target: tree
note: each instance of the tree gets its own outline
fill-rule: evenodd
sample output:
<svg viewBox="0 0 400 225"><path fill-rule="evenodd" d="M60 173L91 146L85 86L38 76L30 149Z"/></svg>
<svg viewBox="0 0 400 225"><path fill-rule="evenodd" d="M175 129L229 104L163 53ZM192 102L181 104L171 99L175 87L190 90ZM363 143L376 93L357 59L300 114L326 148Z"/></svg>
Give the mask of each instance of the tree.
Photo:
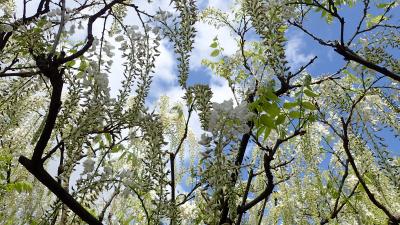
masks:
<svg viewBox="0 0 400 225"><path fill-rule="evenodd" d="M4 0L1 7L0 32L1 67L0 72L1 107L0 134L0 199L2 203L0 217L3 224L72 224L85 222L89 224L297 224L320 223L400 224L399 158L390 145L399 133L398 117L399 73L398 52L400 27L395 24L399 1L276 1L240 0L228 13L212 7L199 10L195 0L172 0L173 12L158 9L154 14L142 10L142 4L123 0L73 2L42 0L35 2L24 1L18 9L11 0ZM238 47L233 55L226 55L218 36L210 44L210 57L202 60L202 65L227 81L234 98L220 103L212 102L213 93L209 85L188 83L188 79L192 74L189 60L196 34L195 24L200 22L229 29ZM177 61L178 84L185 94L180 102L172 104L167 97L160 98L154 111L149 110L146 104L161 40L172 42ZM331 48L345 60L343 67L329 74L313 74L311 67L323 66L315 56L299 68L289 63L286 56L288 31L297 29L320 45ZM338 40L325 40L309 26L308 19L320 13L326 25L338 30ZM116 53L122 55L123 78L117 95L111 96L107 78L114 76L111 67ZM346 11L361 13L353 31L347 24ZM197 115L203 131L199 134L190 125ZM150 6L159 4L150 1L143 4ZM17 205L15 199L21 200L22 206Z"/></svg>
<svg viewBox="0 0 400 225"><path fill-rule="evenodd" d="M127 8L132 8L140 20L145 16L149 16L135 5L119 0L109 2L89 1L81 3L68 3L62 0L58 4L45 0L39 2L36 13L30 17L26 15L27 7L33 7L35 3L24 2L22 18L15 20L12 15L12 1L6 1L5 6L1 45L3 67L1 74L6 85L15 83L11 97L17 102L30 100L31 96L50 102L47 110L42 104L32 110L43 117L40 126L35 125L37 130L31 142L35 143L31 160L24 156L19 157L19 162L58 198L53 204L50 217L56 224L59 208L62 208L61 223L67 223L68 207L84 221L91 224L101 224L101 218L95 218L77 199L82 202L89 198L94 201L99 193L94 190L79 189L71 195L68 189L72 172L82 158L88 158L83 164L86 169L94 169L93 155L102 154L102 159L93 173L96 174L103 160L112 151L117 151L127 138L121 131L126 128L157 126L154 116L143 111L144 99L147 95L154 58L158 54L155 49L159 42L156 30L150 31L143 20L144 32L138 32L136 26L126 25L120 21L125 17ZM126 47L122 47L125 71L121 89L117 99L110 99L106 73L111 67L112 47L106 37L117 37ZM44 168L44 163L58 151L59 164L56 181ZM86 30L86 39L79 42L72 41L69 36L74 33L75 23L80 25L76 28ZM98 20L104 20L103 30L99 39L93 35L93 25ZM12 109L3 118L16 125L23 115L12 119ZM129 95L134 85L137 86L136 95L130 102L134 107L127 107ZM99 189L112 188L112 182L103 182L95 187ZM92 183L96 177L87 176L78 187ZM106 34L107 22L109 18L113 20L112 31ZM68 90L61 106L64 83ZM4 132L8 137L13 127L6 127ZM10 108L13 101L6 101L4 107ZM7 98L7 88L3 91ZM153 147L160 144L152 142ZM156 33L151 38L150 32ZM87 20L86 26L81 25ZM105 166L103 172L108 172ZM90 203L85 203L87 209ZM23 77L15 79L9 77ZM31 115L25 115L30 119Z"/></svg>

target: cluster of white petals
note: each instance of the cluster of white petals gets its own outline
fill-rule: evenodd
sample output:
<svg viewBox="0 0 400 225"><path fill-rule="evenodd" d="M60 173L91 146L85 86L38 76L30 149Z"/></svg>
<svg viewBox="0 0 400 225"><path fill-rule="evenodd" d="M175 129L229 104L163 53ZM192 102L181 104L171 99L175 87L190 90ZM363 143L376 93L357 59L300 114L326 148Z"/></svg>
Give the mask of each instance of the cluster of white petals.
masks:
<svg viewBox="0 0 400 225"><path fill-rule="evenodd" d="M86 174L92 172L94 169L95 161L93 159L89 158L87 158L83 163L83 167L84 169L83 174Z"/></svg>
<svg viewBox="0 0 400 225"><path fill-rule="evenodd" d="M199 142L198 142L200 145L207 146L209 145L212 139L213 138L209 136L205 133L204 132L201 136L201 138Z"/></svg>
<svg viewBox="0 0 400 225"><path fill-rule="evenodd" d="M154 19L161 21L164 21L171 17L172 17L172 13L167 11L161 10L160 9L154 17Z"/></svg>
<svg viewBox="0 0 400 225"><path fill-rule="evenodd" d="M209 131L214 134L219 131L222 127L230 129L230 133L233 135L240 133L244 133L248 132L249 128L247 122L253 114L248 109L247 102L242 102L238 107L233 107L233 100L229 100L221 103L213 103L209 124ZM228 121L232 122L230 126L226 126Z"/></svg>
<svg viewBox="0 0 400 225"><path fill-rule="evenodd" d="M106 73L101 72L99 73L95 73L95 76L94 77L100 90L105 91L109 90L108 89L109 80L108 79L108 74Z"/></svg>
<svg viewBox="0 0 400 225"><path fill-rule="evenodd" d="M0 27L0 32L11 32L13 31L13 27L11 25L5 24L1 24Z"/></svg>

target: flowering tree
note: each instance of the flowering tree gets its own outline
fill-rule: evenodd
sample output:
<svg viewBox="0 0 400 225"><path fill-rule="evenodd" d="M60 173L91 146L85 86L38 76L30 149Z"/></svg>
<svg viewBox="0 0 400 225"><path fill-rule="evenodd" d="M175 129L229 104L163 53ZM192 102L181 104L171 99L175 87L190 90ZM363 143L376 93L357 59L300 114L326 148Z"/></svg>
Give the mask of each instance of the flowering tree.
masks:
<svg viewBox="0 0 400 225"><path fill-rule="evenodd" d="M100 1L23 1L17 8L13 0L3 0L1 5L0 32L1 70L0 180L1 221L5 224L77 224L85 222L89 224L286 224L328 223L395 224L400 223L399 158L390 145L399 133L398 106L400 69L398 65L399 27L395 24L399 1L308 1L240 0L227 13L213 7L199 10L195 0L173 0L171 13L159 8L155 13L143 11L142 5L151 6L158 3L120 0ZM225 54L218 36L210 44L210 57L202 60L202 65L227 81L234 98L220 103L212 102L213 92L208 85L187 83L191 74L189 60L196 34L195 22L207 23L218 28L227 27L237 44L237 51L230 55ZM299 67L289 64L286 55L286 34L289 29L298 29L320 45L331 48L346 61L344 66L328 75L310 74L310 66L322 66L315 56ZM178 64L178 84L185 94L179 103L172 103L168 97L160 98L154 111L148 110L146 104L161 40L172 42ZM312 32L306 20L318 13L327 25L338 28L338 40L324 40L318 32ZM111 67L116 63L124 69L121 87L115 97L111 96L108 78L114 76ZM354 30L346 27L345 10L362 12ZM203 130L198 134L190 124L197 116ZM116 53L122 55L123 62L113 62Z"/></svg>
<svg viewBox="0 0 400 225"><path fill-rule="evenodd" d="M97 218L89 210L104 189L118 191L119 186L112 180L101 180L115 174L108 158L112 152L117 152L123 147L122 142L134 137L134 130L141 130L141 137L151 137L152 143L145 146L156 150L162 143L162 138L158 134L141 128L150 129L158 126L157 116L144 110L144 102L149 88L154 59L158 54L156 49L159 44L158 30L147 25L150 16L133 4L120 0L107 2L93 1L77 2L73 3L64 1L57 3L47 0L37 2L23 2L22 18L14 19L14 1L4 1L1 32L2 70L2 93L6 101L2 102L5 124L2 128L2 146L7 146L9 154L13 151L12 141L19 142L12 133L18 127L37 130L21 137L26 144L18 161L38 180L57 196L43 215L54 223L64 224L79 218L69 215L69 209L87 223L100 225L108 205L101 209ZM114 38L122 44L120 50L123 55L124 79L117 98L110 98L107 74L112 64L113 47L110 43L110 38ZM76 187L70 194L69 185L72 173L83 158L85 177L78 180ZM136 25L129 25L122 22L130 9L142 23L142 30ZM56 156L58 162L56 178L52 177L43 166ZM5 159L8 174L18 172L13 170L16 164L9 155ZM102 31L98 37L94 33L94 23L99 20L103 21ZM85 31L86 38L82 40L74 36L76 29ZM21 103L18 115L13 112L12 101ZM27 8L38 7L32 16L28 14ZM160 10L157 14L160 20L167 14ZM6 190L15 182L7 178ZM135 87L136 95L130 97L131 91ZM30 121L26 125L19 124L26 120ZM131 133L122 132L127 129L132 129ZM29 160L24 154L32 155ZM32 101L39 102L31 106Z"/></svg>

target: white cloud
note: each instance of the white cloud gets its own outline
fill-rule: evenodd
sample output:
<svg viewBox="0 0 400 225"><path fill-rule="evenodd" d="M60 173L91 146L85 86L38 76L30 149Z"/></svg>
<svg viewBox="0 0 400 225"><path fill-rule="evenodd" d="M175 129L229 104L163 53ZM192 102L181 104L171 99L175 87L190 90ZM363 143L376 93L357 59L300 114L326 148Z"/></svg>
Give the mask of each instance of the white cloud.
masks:
<svg viewBox="0 0 400 225"><path fill-rule="evenodd" d="M215 37L217 36L221 47L224 48L223 54L230 55L236 52L237 48L236 42L230 34L230 30L226 27L216 28L210 25L203 22L197 22L195 25L196 32L197 31L195 39L194 48L191 55L191 69L199 69L201 66L201 60L203 59L210 58L210 54L212 50L211 47L209 47Z"/></svg>
<svg viewBox="0 0 400 225"><path fill-rule="evenodd" d="M178 102L182 102L182 97L184 96L184 92L182 88L180 86L176 85L177 86L160 87L159 84L155 84L153 88L154 89L158 89L159 91L154 92L150 93L153 94L150 96L158 100L161 96L165 96L164 95L169 97L171 103Z"/></svg>
<svg viewBox="0 0 400 225"><path fill-rule="evenodd" d="M160 56L156 58L155 65L155 71L152 75L153 77L149 95L154 101L148 103L148 107L154 108L157 101L161 96L165 95L170 97L171 102L181 102L184 92L180 86L175 81L179 78L177 78L176 68L176 63L174 59L174 54L172 49L166 46L165 42L161 42L160 49Z"/></svg>
<svg viewBox="0 0 400 225"><path fill-rule="evenodd" d="M237 49L237 45L235 39L232 37L230 28L224 27L216 28L213 26L201 21L200 21L195 24L195 28L197 32L195 39L194 48L192 52L191 61L191 65L192 69L197 69L201 67L201 60L210 57L211 50L210 45L215 37L217 36L221 47L224 48L223 54L228 55L235 53ZM213 7L221 10L225 12L232 12L231 7L234 6L232 0L217 0L207 1L207 4L205 4L206 0L202 0L204 1L199 1L199 5L203 5L206 7ZM230 13L231 17L232 13Z"/></svg>
<svg viewBox="0 0 400 225"><path fill-rule="evenodd" d="M157 57L155 61L155 66L154 81L156 82L161 81L170 84L174 81L177 80L177 76L174 72L175 66L176 68L176 63L174 59L174 54L172 49L168 47L166 41L161 41L160 46L158 50L160 51L160 56Z"/></svg>
<svg viewBox="0 0 400 225"><path fill-rule="evenodd" d="M231 11L230 8L235 5L233 0L199 0L198 3L198 5L203 5L206 7L212 7L217 8L223 11L227 12Z"/></svg>
<svg viewBox="0 0 400 225"><path fill-rule="evenodd" d="M210 88L211 88L213 92L213 96L211 100L214 102L222 103L223 101L232 99L233 101L234 97L230 87L229 86L228 81L227 81L223 78L215 76L217 75L212 75L211 81L210 84Z"/></svg>
<svg viewBox="0 0 400 225"><path fill-rule="evenodd" d="M289 36L289 37L285 51L286 57L290 65L290 66L295 68L303 65L309 62L313 56L312 54L304 54L304 47L305 47L304 43L305 41L300 34L296 34Z"/></svg>

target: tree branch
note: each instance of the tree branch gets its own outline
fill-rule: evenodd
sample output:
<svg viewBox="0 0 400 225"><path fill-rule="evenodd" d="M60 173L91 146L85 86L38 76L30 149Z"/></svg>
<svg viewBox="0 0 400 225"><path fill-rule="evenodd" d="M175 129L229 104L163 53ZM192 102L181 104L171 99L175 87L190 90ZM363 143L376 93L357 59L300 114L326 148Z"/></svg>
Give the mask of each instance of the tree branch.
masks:
<svg viewBox="0 0 400 225"><path fill-rule="evenodd" d="M52 178L50 174L47 173L41 165L38 165L38 163L23 156L20 156L19 161L22 165L53 193L66 205L84 221L91 225L102 225L102 223L98 220L91 214L72 197L65 189L61 187L57 181Z"/></svg>
<svg viewBox="0 0 400 225"><path fill-rule="evenodd" d="M368 61L357 54L347 47L338 43L337 43L334 48L335 51L344 57L345 60L352 61L356 62L367 67L368 68L380 73L398 82L400 82L400 75L393 72L385 68Z"/></svg>

